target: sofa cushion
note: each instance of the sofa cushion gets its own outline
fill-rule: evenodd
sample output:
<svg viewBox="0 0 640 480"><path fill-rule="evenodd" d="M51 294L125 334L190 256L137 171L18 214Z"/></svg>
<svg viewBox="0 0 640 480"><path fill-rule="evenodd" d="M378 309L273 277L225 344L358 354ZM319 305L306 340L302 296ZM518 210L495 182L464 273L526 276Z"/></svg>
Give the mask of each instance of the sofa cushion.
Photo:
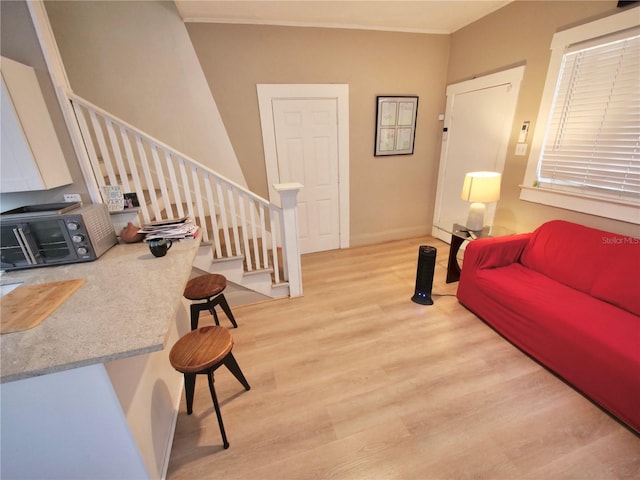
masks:
<svg viewBox="0 0 640 480"><path fill-rule="evenodd" d="M603 237L603 263L590 290L591 295L640 316L640 290L638 279L640 272L640 239L609 234ZM638 327L640 331L640 318Z"/></svg>
<svg viewBox="0 0 640 480"><path fill-rule="evenodd" d="M636 314L640 314L640 306L631 281L637 273L640 259L640 240L560 220L545 223L533 232L531 240L523 252L521 259L522 264L563 284L589 294L623 308Z"/></svg>

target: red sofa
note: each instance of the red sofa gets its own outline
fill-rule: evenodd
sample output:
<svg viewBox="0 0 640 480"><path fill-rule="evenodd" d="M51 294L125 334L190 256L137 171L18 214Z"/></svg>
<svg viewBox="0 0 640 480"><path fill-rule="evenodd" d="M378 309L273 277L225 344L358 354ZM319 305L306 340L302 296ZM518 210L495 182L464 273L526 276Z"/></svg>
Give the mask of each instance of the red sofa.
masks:
<svg viewBox="0 0 640 480"><path fill-rule="evenodd" d="M639 433L640 425L640 240L563 221L552 221L544 224L531 233L502 237L478 239L467 245L457 295L459 301L512 343L547 367Z"/></svg>

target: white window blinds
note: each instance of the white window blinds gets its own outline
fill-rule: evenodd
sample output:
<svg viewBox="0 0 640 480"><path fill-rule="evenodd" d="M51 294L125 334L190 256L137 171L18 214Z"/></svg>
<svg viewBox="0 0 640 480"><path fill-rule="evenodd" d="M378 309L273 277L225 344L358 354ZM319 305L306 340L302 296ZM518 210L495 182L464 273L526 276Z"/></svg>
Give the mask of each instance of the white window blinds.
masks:
<svg viewBox="0 0 640 480"><path fill-rule="evenodd" d="M635 203L640 201L640 32L638 28L619 34L572 46L564 55L547 128L538 165L538 178L539 186L584 194L596 197L612 197L625 202Z"/></svg>

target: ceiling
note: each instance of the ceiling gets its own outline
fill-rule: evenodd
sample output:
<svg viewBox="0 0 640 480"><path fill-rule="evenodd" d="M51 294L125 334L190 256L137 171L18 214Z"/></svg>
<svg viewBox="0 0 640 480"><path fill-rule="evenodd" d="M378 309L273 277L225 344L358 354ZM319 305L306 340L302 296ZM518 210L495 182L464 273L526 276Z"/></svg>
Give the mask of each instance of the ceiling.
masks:
<svg viewBox="0 0 640 480"><path fill-rule="evenodd" d="M512 0L415 0L340 1L328 0L279 1L263 0L259 1L239 0L174 0L180 14L185 22L198 22L303 26L381 30L423 33L450 34L511 2Z"/></svg>

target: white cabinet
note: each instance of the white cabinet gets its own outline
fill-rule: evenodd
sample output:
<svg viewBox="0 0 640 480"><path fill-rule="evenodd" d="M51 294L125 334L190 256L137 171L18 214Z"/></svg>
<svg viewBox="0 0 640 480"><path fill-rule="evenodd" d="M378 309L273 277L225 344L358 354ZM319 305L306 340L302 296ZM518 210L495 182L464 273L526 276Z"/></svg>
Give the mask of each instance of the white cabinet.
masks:
<svg viewBox="0 0 640 480"><path fill-rule="evenodd" d="M0 192L18 192L49 189L72 183L72 179L34 70L30 67L2 56L0 65L2 85L0 109L1 113Z"/></svg>

